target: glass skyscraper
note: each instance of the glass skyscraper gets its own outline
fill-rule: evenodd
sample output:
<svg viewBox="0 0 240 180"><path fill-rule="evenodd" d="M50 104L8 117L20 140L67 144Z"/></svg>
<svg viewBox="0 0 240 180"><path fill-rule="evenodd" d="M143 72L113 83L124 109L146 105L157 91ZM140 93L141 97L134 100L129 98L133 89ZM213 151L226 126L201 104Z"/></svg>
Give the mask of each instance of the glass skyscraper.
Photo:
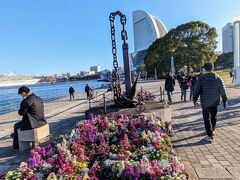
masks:
<svg viewBox="0 0 240 180"><path fill-rule="evenodd" d="M144 63L144 58L147 54L147 50L152 43L156 41L156 39L162 37L167 33L167 29L163 23L158 19L154 16L146 12L141 10L138 10L133 12L133 22L134 42L134 46L135 52L131 54L132 63L135 69L136 67Z"/></svg>

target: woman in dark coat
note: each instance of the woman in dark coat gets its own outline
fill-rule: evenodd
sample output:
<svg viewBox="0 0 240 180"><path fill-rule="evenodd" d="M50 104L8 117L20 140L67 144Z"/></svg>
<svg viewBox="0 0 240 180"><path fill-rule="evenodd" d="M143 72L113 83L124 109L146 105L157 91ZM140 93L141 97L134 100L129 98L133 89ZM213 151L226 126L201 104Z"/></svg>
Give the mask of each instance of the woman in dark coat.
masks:
<svg viewBox="0 0 240 180"><path fill-rule="evenodd" d="M172 73L168 73L166 77L165 84L165 90L167 91L168 99L168 100L171 104L172 100L172 97L171 97L173 90L174 92L175 81L174 77L170 74Z"/></svg>
<svg viewBox="0 0 240 180"><path fill-rule="evenodd" d="M182 73L180 82L181 94L181 99L183 102L183 99L186 103L186 98L188 87L188 81L189 83L188 77L186 77L184 73L183 75Z"/></svg>

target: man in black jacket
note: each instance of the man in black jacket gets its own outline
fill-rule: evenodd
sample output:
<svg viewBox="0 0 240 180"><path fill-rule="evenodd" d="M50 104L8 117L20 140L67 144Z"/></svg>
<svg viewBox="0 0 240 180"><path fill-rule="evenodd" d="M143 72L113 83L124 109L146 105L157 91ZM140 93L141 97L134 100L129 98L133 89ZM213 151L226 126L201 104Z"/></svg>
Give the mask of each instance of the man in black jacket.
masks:
<svg viewBox="0 0 240 180"><path fill-rule="evenodd" d="M70 96L70 100L72 100L72 97L74 100L74 95L75 91L73 87L71 86L70 85L69 92Z"/></svg>
<svg viewBox="0 0 240 180"><path fill-rule="evenodd" d="M92 92L94 91L88 86L90 85L86 84L85 89L85 91L87 95L87 99L91 99L93 95Z"/></svg>
<svg viewBox="0 0 240 180"><path fill-rule="evenodd" d="M175 83L175 79L174 78L171 74L172 73L167 73L166 79L165 82L165 90L167 91L168 99L169 103L172 103L172 99L171 95L174 90Z"/></svg>
<svg viewBox="0 0 240 180"><path fill-rule="evenodd" d="M216 118L218 107L220 103L220 95L222 98L224 109L226 106L227 97L226 94L224 84L221 78L216 74L212 72L213 70L213 64L207 62L204 66L205 71L199 78L196 84L193 99L195 107L199 96L200 95L202 109L203 117L205 125L206 132L209 140L213 140L214 132L216 124L217 119Z"/></svg>
<svg viewBox="0 0 240 180"><path fill-rule="evenodd" d="M13 145L14 149L18 149L18 138L17 129L26 130L37 128L42 126L46 124L48 122L45 120L44 113L44 107L43 100L39 97L32 93L28 87L24 86L23 86L19 88L18 93L20 95L24 98L23 99L20 105L20 108L18 112L19 115L22 116L22 121L19 122L14 125L14 133L13 137L14 137Z"/></svg>

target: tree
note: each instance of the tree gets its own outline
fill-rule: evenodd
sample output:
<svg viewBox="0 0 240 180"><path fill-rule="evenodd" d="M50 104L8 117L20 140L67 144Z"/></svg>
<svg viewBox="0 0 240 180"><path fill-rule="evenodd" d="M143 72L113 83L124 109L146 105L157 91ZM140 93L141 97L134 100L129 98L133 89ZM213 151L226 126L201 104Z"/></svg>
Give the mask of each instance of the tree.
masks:
<svg viewBox="0 0 240 180"><path fill-rule="evenodd" d="M232 69L234 65L233 54L233 52L228 52L230 53L223 53L220 55L218 57L215 63L214 64L216 68L222 68L220 69L224 68L226 69L228 68Z"/></svg>
<svg viewBox="0 0 240 180"><path fill-rule="evenodd" d="M147 71L152 73L156 66L159 73L164 74L170 71L171 56L174 56L176 69L177 71L187 65L188 73L189 73L191 66L194 70L205 63L203 62L212 62L212 63L216 60L216 56L214 52L217 43L216 39L217 35L215 28L211 28L208 24L198 21L194 22L191 22L181 25L176 28L171 30L163 37L157 40L149 47L148 52L145 58L145 63Z"/></svg>
<svg viewBox="0 0 240 180"><path fill-rule="evenodd" d="M141 73L145 71L145 64L140 64L142 65L138 66L136 71L138 72L136 73Z"/></svg>

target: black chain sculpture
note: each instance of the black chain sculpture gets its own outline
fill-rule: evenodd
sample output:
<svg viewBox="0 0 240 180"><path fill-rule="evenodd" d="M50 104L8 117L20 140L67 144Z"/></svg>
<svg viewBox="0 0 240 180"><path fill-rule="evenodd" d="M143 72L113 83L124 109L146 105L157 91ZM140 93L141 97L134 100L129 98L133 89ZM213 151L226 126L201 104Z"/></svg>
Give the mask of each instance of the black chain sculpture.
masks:
<svg viewBox="0 0 240 180"><path fill-rule="evenodd" d="M117 103L121 96L121 89L120 76L118 71L118 67L117 50L116 43L115 28L114 21L116 16L120 16L120 21L122 25L121 37L124 42L125 43L126 43L127 37L127 33L125 29L126 21L126 16L119 11L117 11L112 13L111 13L109 18L110 22L111 30L112 50L113 58L113 64L114 70L112 74L112 79L114 95L114 102Z"/></svg>

